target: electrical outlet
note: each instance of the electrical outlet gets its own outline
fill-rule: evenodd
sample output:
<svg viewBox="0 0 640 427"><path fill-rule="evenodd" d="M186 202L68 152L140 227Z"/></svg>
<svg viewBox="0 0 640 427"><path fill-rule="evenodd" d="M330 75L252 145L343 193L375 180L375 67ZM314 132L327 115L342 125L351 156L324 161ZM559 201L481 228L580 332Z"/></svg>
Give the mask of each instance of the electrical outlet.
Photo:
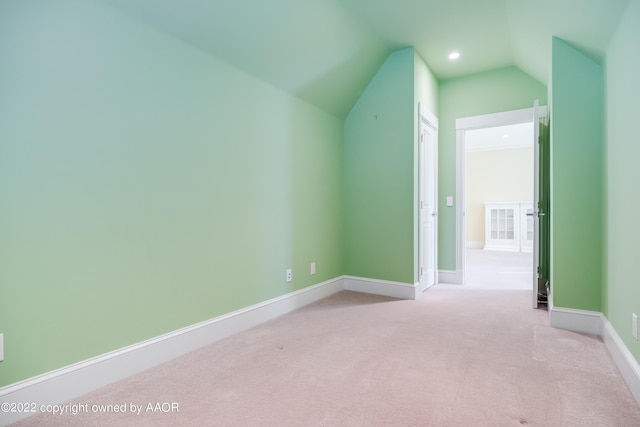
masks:
<svg viewBox="0 0 640 427"><path fill-rule="evenodd" d="M638 339L638 317L634 312L632 315L632 335L637 341Z"/></svg>
<svg viewBox="0 0 640 427"><path fill-rule="evenodd" d="M315 275L316 273L316 263L314 262L312 262L310 266L310 273L311 275Z"/></svg>
<svg viewBox="0 0 640 427"><path fill-rule="evenodd" d="M1 363L4 359L4 334L0 334L0 361Z"/></svg>
<svg viewBox="0 0 640 427"><path fill-rule="evenodd" d="M287 269L286 272L286 281L287 283L292 282L292 269Z"/></svg>

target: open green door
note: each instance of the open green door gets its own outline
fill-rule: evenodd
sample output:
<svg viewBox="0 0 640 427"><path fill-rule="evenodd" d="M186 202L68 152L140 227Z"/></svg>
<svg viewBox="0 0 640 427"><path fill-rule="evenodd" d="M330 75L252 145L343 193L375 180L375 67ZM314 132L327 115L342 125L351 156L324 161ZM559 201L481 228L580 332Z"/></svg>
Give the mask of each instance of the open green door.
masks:
<svg viewBox="0 0 640 427"><path fill-rule="evenodd" d="M533 116L534 152L534 190L533 211L528 213L529 220L533 222L533 262L532 295L533 308L538 308L541 304L547 307L548 293L550 234L549 201L550 186L549 181L550 175L549 158L549 132L547 108L539 106L538 101L534 101Z"/></svg>
<svg viewBox="0 0 640 427"><path fill-rule="evenodd" d="M549 276L550 274L550 138L549 113L540 117L539 124L539 131L538 146L539 150L538 179L538 202L537 211L538 233L538 255L537 278L537 299L538 303L547 305L550 288Z"/></svg>

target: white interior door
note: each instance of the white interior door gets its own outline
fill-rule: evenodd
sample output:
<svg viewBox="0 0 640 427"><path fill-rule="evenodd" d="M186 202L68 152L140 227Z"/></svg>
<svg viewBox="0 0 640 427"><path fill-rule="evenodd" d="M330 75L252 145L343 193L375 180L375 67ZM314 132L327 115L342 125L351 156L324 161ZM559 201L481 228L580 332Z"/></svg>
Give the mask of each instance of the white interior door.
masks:
<svg viewBox="0 0 640 427"><path fill-rule="evenodd" d="M419 283L423 290L437 284L437 125L434 118L428 118L420 114L420 142L419 147L420 163L420 183L419 188L420 210L419 221L420 225L419 246Z"/></svg>

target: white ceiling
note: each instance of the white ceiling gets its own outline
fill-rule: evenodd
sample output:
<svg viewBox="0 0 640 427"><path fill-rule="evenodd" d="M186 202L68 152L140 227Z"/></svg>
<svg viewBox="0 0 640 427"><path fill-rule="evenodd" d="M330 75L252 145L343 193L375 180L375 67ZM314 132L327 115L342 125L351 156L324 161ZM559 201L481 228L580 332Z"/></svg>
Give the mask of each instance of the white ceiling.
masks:
<svg viewBox="0 0 640 427"><path fill-rule="evenodd" d="M394 50L413 45L438 78L442 80L508 66L516 66L546 85L551 55L551 37L555 35L576 46L597 60L601 59L629 0L273 0L101 0L125 13L322 108L340 117L345 116L384 60ZM454 49L461 53L460 59L452 63L446 56Z"/></svg>
<svg viewBox="0 0 640 427"><path fill-rule="evenodd" d="M448 78L510 65L517 66L542 82L546 83L550 60L551 37L555 35L575 45L594 57L601 59L614 30L628 4L628 0L401 0L394 1L376 0L342 0L351 12L373 28L386 40L399 45L413 45L428 63L430 67L439 78ZM453 63L447 59L447 52L458 49L462 55L459 61Z"/></svg>
<svg viewBox="0 0 640 427"><path fill-rule="evenodd" d="M470 130L465 132L465 151L469 152L507 149L516 148L532 147L534 138L533 133L533 123L522 123L520 124Z"/></svg>

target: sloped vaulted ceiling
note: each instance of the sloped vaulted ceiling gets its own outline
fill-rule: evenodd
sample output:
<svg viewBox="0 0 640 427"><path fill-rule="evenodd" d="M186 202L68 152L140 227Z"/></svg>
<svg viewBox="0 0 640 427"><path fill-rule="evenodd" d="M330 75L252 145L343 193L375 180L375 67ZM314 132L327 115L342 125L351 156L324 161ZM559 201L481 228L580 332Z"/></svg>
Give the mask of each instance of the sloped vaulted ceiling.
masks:
<svg viewBox="0 0 640 427"><path fill-rule="evenodd" d="M559 36L597 59L601 59L629 0L452 0L185 0L102 0L122 11L284 90L298 96L339 117L345 116L386 57L395 49L413 45L439 80L515 65L545 84L550 66L551 36ZM462 56L456 62L448 61L447 54L457 49Z"/></svg>

